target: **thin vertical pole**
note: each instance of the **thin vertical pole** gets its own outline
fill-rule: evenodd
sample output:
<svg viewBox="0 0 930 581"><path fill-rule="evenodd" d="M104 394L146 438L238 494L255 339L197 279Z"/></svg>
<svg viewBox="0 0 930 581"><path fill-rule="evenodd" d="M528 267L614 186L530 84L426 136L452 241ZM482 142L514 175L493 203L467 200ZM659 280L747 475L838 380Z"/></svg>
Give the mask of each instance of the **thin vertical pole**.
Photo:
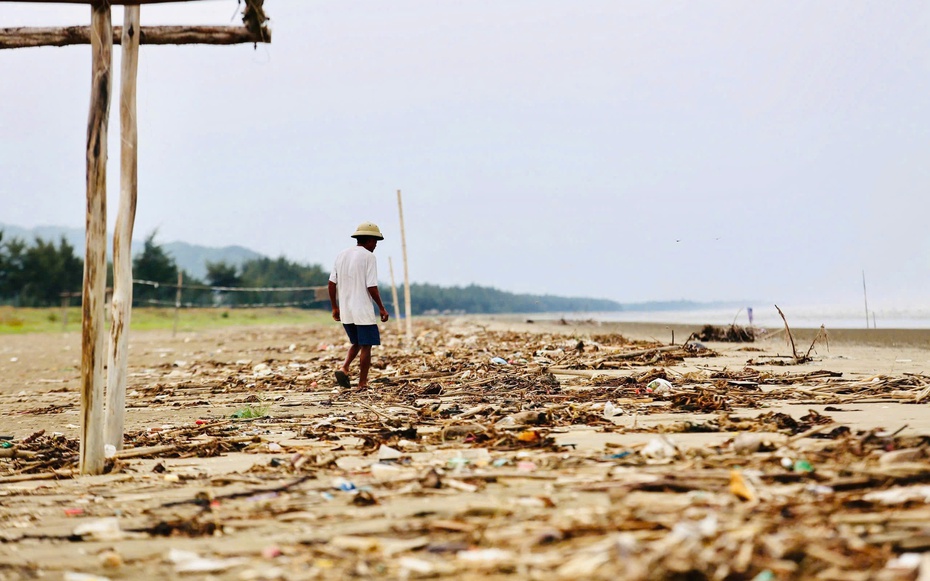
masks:
<svg viewBox="0 0 930 581"><path fill-rule="evenodd" d="M412 341L413 335L409 276L403 212L401 190L397 190L397 197L398 203L402 250L404 273L404 296L405 308L406 330L406 338L409 345Z"/></svg>
<svg viewBox="0 0 930 581"><path fill-rule="evenodd" d="M402 322L400 316L400 309L392 262L392 258L388 257L391 283L392 300L394 305L394 312L399 334L403 332Z"/></svg>
<svg viewBox="0 0 930 581"><path fill-rule="evenodd" d="M103 323L105 318L106 264L106 183L107 135L110 100L112 49L112 32L111 9L108 0L91 5L92 83L86 146L87 176L87 197L85 254L82 299L81 436L79 469L82 474L101 474L104 468L104 393L103 370L105 348Z"/></svg>
<svg viewBox="0 0 930 581"><path fill-rule="evenodd" d="M175 336L177 332L179 319L179 311L181 306L183 275L182 271L178 268L178 279L176 293L175 311L174 314L173 331L172 336Z"/></svg>
<svg viewBox="0 0 930 581"><path fill-rule="evenodd" d="M67 329L68 317L68 308L70 304L69 293L64 292L61 293L62 303L62 330L64 333Z"/></svg>
<svg viewBox="0 0 930 581"><path fill-rule="evenodd" d="M110 347L108 357L106 423L106 443L118 450L123 449L123 441L128 363L128 338L131 316L132 292L132 274L131 243L137 200L137 153L136 86L139 47L140 7L126 5L124 9L124 24L122 32L121 90L120 113L121 137L121 175L120 202L114 236L113 251L114 287L111 305Z"/></svg>
<svg viewBox="0 0 930 581"><path fill-rule="evenodd" d="M869 327L869 311L867 298L866 283L865 275L863 269L862 273L863 291L864 295L865 307L865 313L866 329L870 328Z"/></svg>

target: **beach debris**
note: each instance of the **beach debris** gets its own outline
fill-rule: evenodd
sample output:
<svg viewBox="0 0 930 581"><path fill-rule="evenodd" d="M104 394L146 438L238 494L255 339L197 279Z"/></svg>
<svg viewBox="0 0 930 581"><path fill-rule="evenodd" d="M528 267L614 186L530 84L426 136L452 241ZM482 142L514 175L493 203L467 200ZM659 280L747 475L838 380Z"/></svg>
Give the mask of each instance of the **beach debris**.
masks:
<svg viewBox="0 0 930 581"><path fill-rule="evenodd" d="M125 535L121 529L118 517L109 517L94 520L82 523L76 526L73 531L74 536L79 537L83 540L102 541L113 541L122 539Z"/></svg>
<svg viewBox="0 0 930 581"><path fill-rule="evenodd" d="M692 336L700 341L735 342L755 342L755 332L753 328L749 327L745 327L738 325L732 324L725 327L710 325L706 325L698 332Z"/></svg>
<svg viewBox="0 0 930 581"><path fill-rule="evenodd" d="M166 559L174 565L175 572L180 573L220 573L241 565L248 561L244 558L215 558L203 557L195 552L173 548L168 551Z"/></svg>
<svg viewBox="0 0 930 581"><path fill-rule="evenodd" d="M579 337L576 326L565 326L565 333L492 331L466 321L422 323L416 349L408 349L387 329L369 392L331 391L332 369L342 363L339 351L316 346L342 344L338 330L261 330L237 352L226 338L227 361L178 352L184 363L135 368L127 401L159 419L127 432L123 448L107 459L109 472L95 481L73 478L79 445L73 433L7 430L13 454L0 458L0 482L26 484L1 488L4 546L46 544L55 551L63 539L92 541L84 560L68 568L129 578L211 575L243 579L284 579L300 570L309 578L494 578L755 579L913 579L930 574L926 555L930 548L929 437L898 425L862 430L844 421L848 411L926 401L930 377L912 373L861 376L817 367L774 371L771 367L714 365L710 349L632 341L604 332ZM9 399L14 413L56 419L74 409L77 392L46 393L26 404ZM157 539L160 547L154 560L128 556L124 539ZM266 414L232 418L234 410L267 405ZM227 462L238 467L215 471Z"/></svg>
<svg viewBox="0 0 930 581"><path fill-rule="evenodd" d="M646 385L646 389L656 395L666 395L672 392L673 386L669 381L663 378L658 378L651 381Z"/></svg>

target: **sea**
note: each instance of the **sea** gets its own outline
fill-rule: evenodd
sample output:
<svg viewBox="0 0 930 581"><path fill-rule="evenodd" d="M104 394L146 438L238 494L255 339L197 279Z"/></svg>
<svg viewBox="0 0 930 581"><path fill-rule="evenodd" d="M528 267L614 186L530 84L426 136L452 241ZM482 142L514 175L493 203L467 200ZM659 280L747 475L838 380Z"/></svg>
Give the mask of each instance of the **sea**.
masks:
<svg viewBox="0 0 930 581"><path fill-rule="evenodd" d="M670 323L725 326L732 324L776 329L784 326L782 319L774 305L748 305L744 307L726 307L696 308L684 310L630 310L603 312L548 313L531 317L540 320L550 319L589 320L605 322L627 322ZM892 329L930 329L930 307L907 306L899 308L870 310L867 321L865 307L809 305L805 306L779 305L789 326L793 328L818 328L823 325L828 329L863 329L867 328Z"/></svg>

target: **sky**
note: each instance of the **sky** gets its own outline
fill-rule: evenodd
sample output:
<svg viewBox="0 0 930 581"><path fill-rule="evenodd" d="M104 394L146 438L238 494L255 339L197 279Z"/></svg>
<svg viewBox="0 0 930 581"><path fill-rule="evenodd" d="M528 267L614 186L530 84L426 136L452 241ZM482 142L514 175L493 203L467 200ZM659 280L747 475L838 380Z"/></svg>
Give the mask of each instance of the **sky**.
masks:
<svg viewBox="0 0 930 581"><path fill-rule="evenodd" d="M888 309L930 304L930 4L923 0L823 2L798 1L454 0L266 0L274 41L261 46L142 46L138 81L139 195L134 237L214 246L241 245L268 255L329 267L359 222L374 221L386 235L377 250L381 280L404 278L396 191L402 190L410 281L445 285L479 284L513 292L606 298L622 302L750 300L786 304L861 304L864 271L871 307ZM83 226L85 206L85 140L90 87L90 47L0 49L0 222L26 227L42 225ZM142 24L238 24L235 0L213 0L142 7ZM0 2L0 27L89 25L89 7ZM111 105L108 222L115 225L119 197L118 100ZM114 24L122 23L122 8L114 8ZM113 67L119 77L119 49Z"/></svg>

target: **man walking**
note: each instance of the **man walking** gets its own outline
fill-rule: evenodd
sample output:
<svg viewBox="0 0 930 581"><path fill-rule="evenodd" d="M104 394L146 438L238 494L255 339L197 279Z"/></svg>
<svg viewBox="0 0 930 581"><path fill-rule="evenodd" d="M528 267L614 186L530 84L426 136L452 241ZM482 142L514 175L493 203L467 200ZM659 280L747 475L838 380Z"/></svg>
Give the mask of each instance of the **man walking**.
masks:
<svg viewBox="0 0 930 581"><path fill-rule="evenodd" d="M334 321L342 322L351 344L343 366L335 372L337 384L344 388L350 388L349 371L350 364L358 355L359 361L358 389L367 388L368 375L371 364L371 349L373 345L380 345L380 336L372 301L378 306L381 322L386 322L389 316L382 302L378 288L377 263L373 253L378 243L383 237L377 225L366 222L359 225L352 237L356 239L357 245L343 251L336 257L335 264L329 279L328 288Z"/></svg>

